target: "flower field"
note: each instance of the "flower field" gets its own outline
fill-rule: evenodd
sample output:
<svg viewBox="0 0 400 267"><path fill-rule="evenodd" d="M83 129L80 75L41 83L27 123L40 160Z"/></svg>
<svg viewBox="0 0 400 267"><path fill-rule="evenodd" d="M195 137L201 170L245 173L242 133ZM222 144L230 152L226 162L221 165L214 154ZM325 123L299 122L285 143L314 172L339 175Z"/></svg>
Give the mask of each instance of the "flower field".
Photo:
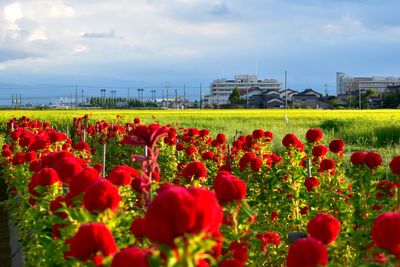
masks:
<svg viewBox="0 0 400 267"><path fill-rule="evenodd" d="M86 115L62 120L45 118L9 117L4 125L1 164L1 178L8 188L7 207L17 226L25 254L26 266L303 266L398 266L400 262L400 157L393 155L382 157L381 153L362 145L364 141L350 138L360 127L350 127L354 132L343 130L344 116L325 118L311 115L305 124L290 111L275 118L264 113L263 121L254 113L249 113L246 119L238 117L242 124L228 124L227 119L236 115L221 116L221 126L207 127L207 116L194 127L188 121L178 124L162 122L163 113L145 122L139 115L125 119L126 114L101 119ZM385 113L377 127L396 127L393 121L398 115ZM360 125L370 125L373 118L363 115L358 118ZM277 135L274 127L264 128L271 121L284 126ZM252 116L261 126L251 127ZM379 148L379 137L370 140Z"/></svg>

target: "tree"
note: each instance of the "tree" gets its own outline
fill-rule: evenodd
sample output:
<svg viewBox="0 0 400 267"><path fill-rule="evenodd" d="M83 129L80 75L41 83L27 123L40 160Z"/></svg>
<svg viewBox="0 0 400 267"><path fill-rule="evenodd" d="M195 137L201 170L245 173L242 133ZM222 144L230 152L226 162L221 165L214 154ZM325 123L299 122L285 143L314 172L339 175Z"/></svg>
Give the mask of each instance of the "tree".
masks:
<svg viewBox="0 0 400 267"><path fill-rule="evenodd" d="M240 94L240 90L238 88L234 88L232 92L229 97L229 100L231 104L237 104L241 102Z"/></svg>

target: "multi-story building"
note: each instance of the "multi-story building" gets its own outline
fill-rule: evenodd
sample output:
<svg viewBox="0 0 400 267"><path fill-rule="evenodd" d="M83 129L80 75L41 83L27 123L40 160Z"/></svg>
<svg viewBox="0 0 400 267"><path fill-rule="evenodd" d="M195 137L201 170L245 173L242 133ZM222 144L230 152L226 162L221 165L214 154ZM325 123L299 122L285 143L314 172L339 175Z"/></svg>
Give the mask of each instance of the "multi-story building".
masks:
<svg viewBox="0 0 400 267"><path fill-rule="evenodd" d="M373 89L379 93L384 93L387 89L388 86L393 86L400 85L400 77L378 77L374 76L370 77L351 77L341 72L336 72L337 82L337 95L351 94L355 92L365 91L369 89Z"/></svg>
<svg viewBox="0 0 400 267"><path fill-rule="evenodd" d="M280 83L275 79L270 79L258 80L257 75L235 75L234 80L220 79L214 80L210 85L210 95L206 98L208 98L208 103L212 106L229 103L229 97L234 89L236 88L240 90L248 90L251 88L257 88L262 91L276 90L280 91Z"/></svg>

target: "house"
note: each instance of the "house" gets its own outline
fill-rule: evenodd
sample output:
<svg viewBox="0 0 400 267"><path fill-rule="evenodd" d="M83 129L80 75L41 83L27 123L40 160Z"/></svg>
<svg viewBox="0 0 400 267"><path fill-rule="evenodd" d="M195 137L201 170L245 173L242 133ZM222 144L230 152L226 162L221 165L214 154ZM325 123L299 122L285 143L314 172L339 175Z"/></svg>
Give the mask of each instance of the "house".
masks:
<svg viewBox="0 0 400 267"><path fill-rule="evenodd" d="M304 108L305 107L314 108L318 108L327 109L332 107L329 103L322 99L322 94L321 94L317 92L312 89L309 88L304 90L304 91L293 95L292 99L293 107L300 107Z"/></svg>
<svg viewBox="0 0 400 267"><path fill-rule="evenodd" d="M249 106L252 108L280 108L284 106L284 102L280 97L279 91L277 90L272 90L265 92L265 91L260 94L251 96L249 100Z"/></svg>

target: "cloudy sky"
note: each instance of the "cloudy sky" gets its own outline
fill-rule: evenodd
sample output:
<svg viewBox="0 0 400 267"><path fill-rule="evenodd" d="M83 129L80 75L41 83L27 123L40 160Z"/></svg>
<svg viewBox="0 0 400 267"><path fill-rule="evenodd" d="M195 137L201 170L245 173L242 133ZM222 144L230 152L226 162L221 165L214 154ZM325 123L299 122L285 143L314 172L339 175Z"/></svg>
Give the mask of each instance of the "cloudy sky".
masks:
<svg viewBox="0 0 400 267"><path fill-rule="evenodd" d="M254 74L258 72L259 78L275 78L284 82L284 70L288 71L288 86L299 90L310 87L323 91L326 82L330 93L336 93L335 72L340 71L353 75L400 76L400 1L396 0L207 0L22 0L0 0L0 83L35 84L39 83L93 85L136 85L141 83L159 86L185 84L197 86L201 82L206 88L212 80L223 77L232 78L236 74Z"/></svg>

